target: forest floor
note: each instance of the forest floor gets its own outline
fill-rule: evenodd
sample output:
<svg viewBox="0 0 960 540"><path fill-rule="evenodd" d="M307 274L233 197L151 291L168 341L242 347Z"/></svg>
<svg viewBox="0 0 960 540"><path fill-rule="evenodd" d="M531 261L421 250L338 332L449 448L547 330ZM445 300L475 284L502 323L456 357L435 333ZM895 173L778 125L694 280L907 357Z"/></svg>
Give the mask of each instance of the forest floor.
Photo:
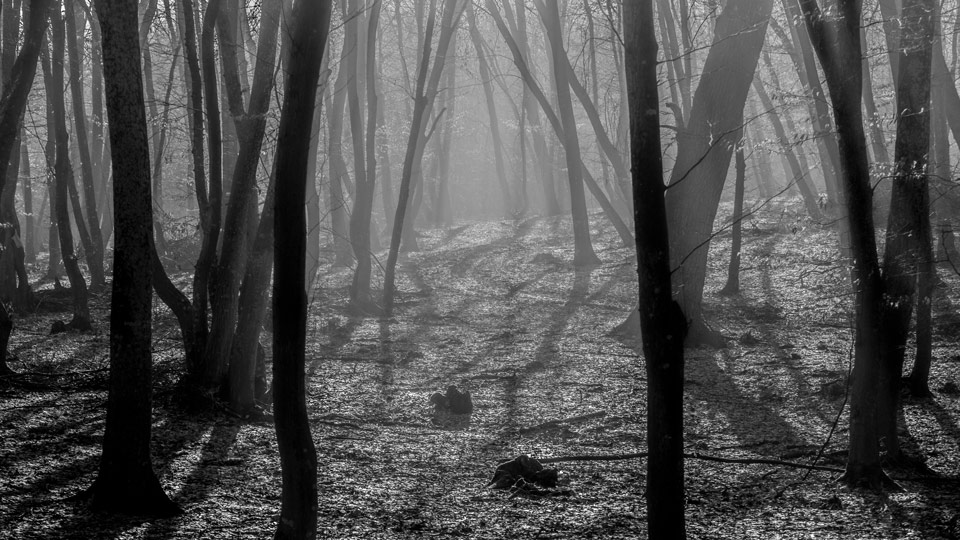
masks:
<svg viewBox="0 0 960 540"><path fill-rule="evenodd" d="M402 260L395 317L355 317L346 304L351 271L324 264L310 307L308 330L308 405L319 458L319 538L644 538L646 495L644 460L559 462L562 486L537 494L486 488L498 463L524 453L538 458L645 451L645 372L632 345L610 334L636 303L635 260L600 216L593 215L593 237L602 265L588 272L574 271L568 219L539 219L465 224L420 235L421 250ZM157 306L154 466L165 489L185 512L177 517L153 521L96 514L67 498L85 489L95 479L104 422L108 357L108 294L94 298L95 333L48 335L52 320L68 318L69 298L46 300L45 312L17 318L11 345L21 383L0 385L0 538L271 538L279 514L280 476L274 429L270 421L246 422L220 412L192 415L176 404L175 381L183 369L178 330L164 307ZM706 300L708 317L730 340L727 349L692 349L687 355L685 414L687 452L727 458L813 463L842 469L847 441L846 376L851 364L850 295L833 231L805 221L796 206L765 208L745 222L741 295L724 299L715 294L725 280L731 235L723 233L713 243ZM771 464L686 460L687 537L710 539L757 538L958 538L960 514L960 280L953 269L942 266L934 309L933 399L904 402L905 447L930 469L888 469L904 491L880 493L846 490L834 481L838 474ZM450 384L472 391L475 410L469 418L437 416L427 398Z"/></svg>

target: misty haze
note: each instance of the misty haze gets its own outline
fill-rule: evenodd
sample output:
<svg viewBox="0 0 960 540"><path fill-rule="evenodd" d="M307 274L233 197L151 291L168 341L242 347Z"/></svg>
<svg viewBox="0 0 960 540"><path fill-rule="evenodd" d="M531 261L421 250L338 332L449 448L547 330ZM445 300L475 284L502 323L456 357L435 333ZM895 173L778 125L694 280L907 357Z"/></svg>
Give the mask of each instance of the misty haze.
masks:
<svg viewBox="0 0 960 540"><path fill-rule="evenodd" d="M960 539L960 253L954 231L960 221L960 3L918 0L0 0L0 539L354 538Z"/></svg>

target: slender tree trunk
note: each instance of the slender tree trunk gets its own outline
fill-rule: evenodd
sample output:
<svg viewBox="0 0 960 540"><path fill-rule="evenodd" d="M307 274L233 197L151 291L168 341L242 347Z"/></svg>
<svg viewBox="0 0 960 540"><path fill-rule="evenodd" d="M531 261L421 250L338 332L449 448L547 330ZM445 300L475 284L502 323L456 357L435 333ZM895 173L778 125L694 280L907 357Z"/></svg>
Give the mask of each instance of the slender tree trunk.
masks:
<svg viewBox="0 0 960 540"><path fill-rule="evenodd" d="M212 320L205 353L204 387L217 387L221 383L228 365L231 343L236 327L240 286L248 255L246 232L251 213L255 215L256 195L256 175L274 81L278 33L281 5L280 0L270 0L264 7L257 51L258 56L248 110L244 111L236 81L239 77L235 50L229 45L221 46L231 111L240 143L240 155L235 165L230 200L224 223L220 259L216 268Z"/></svg>
<svg viewBox="0 0 960 540"><path fill-rule="evenodd" d="M31 264L35 263L37 250L36 241L36 228L38 221L38 216L34 214L33 201L33 192L28 145L22 143L20 149L21 154L20 159L22 186L22 195L24 207L24 213L26 225L23 233L24 244L25 262Z"/></svg>
<svg viewBox="0 0 960 540"><path fill-rule="evenodd" d="M85 207L86 221L89 237L89 244L84 243L85 257L89 268L92 292L97 292L105 287L103 239L99 225L99 214L97 210L92 164L87 137L86 118L82 84L80 84L82 68L79 49L74 2L66 1L65 8L67 52L70 60L69 74L74 84L70 85L73 105L75 132L81 166L81 176ZM75 219L81 220L80 214L76 214Z"/></svg>
<svg viewBox="0 0 960 540"><path fill-rule="evenodd" d="M455 0L444 2L440 33L438 38L436 54L432 67L430 65L430 54L436 15L436 0L431 0L429 9L421 60L414 100L413 118L403 167L398 204L384 278L383 309L388 314L392 313L395 284L395 270L411 193L411 185L415 169L419 170L424 146L427 137L425 120L431 113L445 62L447 51L458 21L465 7L464 0Z"/></svg>
<svg viewBox="0 0 960 540"><path fill-rule="evenodd" d="M853 378L850 417L849 443L846 470L841 480L848 485L865 485L878 489L888 480L880 465L877 408L880 371L879 356L883 349L884 338L881 323L884 289L878 261L872 210L872 192L870 187L868 157L861 105L862 91L859 36L860 14L860 0L838 0L837 8L828 18L823 16L815 0L799 0L812 43L824 71L838 132L840 167L851 240L853 282L855 289L855 336Z"/></svg>
<svg viewBox="0 0 960 540"><path fill-rule="evenodd" d="M331 217L331 227L333 238L335 256L334 267L349 266L353 260L352 248L348 236L346 204L343 188L344 181L348 174L342 151L343 112L347 94L347 81L345 61L349 56L349 49L345 40L340 57L341 61L337 77L331 90L333 96L327 101L328 135L328 162L330 182L330 195L328 199L328 211Z"/></svg>
<svg viewBox="0 0 960 540"><path fill-rule="evenodd" d="M51 11L50 7L52 3L50 0L32 0L30 19L24 30L24 43L11 70L8 84L4 85L0 99L0 163L6 164L10 163L22 124L22 119L34 78L40 50L44 48L43 38ZM12 332L13 324L6 307L0 301L0 373L9 373L10 370L6 363L8 342ZM2 191L9 173L9 167L0 167L0 191Z"/></svg>
<svg viewBox="0 0 960 540"><path fill-rule="evenodd" d="M933 0L904 0L901 18L897 95L897 135L895 149L895 169L882 270L884 279L885 304L881 319L883 343L878 406L879 436L889 460L895 461L902 458L897 425L900 401L900 384L913 305L916 295L916 280L921 266L921 251L925 256L930 251L928 165L930 122L930 93L932 44L934 33L934 18L932 14L937 7Z"/></svg>
<svg viewBox="0 0 960 540"><path fill-rule="evenodd" d="M52 41L50 86L49 96L54 112L56 147L56 201L55 208L63 263L70 282L73 299L73 317L68 326L83 331L92 330L88 301L87 286L74 253L73 240L67 204L68 186L73 183L73 173L69 158L69 145L64 100L64 73L65 41L64 22L59 13L51 14ZM78 229L82 229L82 216L75 212Z"/></svg>
<svg viewBox="0 0 960 540"><path fill-rule="evenodd" d="M575 246L574 265L581 267L597 265L601 262L594 252L590 238L588 217L582 176L584 168L581 161L576 122L573 110L568 79L569 63L566 57L561 31L559 11L556 1L537 4L550 41L560 116L563 127L564 145L570 192Z"/></svg>
<svg viewBox="0 0 960 540"><path fill-rule="evenodd" d="M657 45L654 37L652 0L624 2L624 34L626 77L628 92L631 148L640 306L639 310L648 387L647 398L647 435L648 449L646 502L649 539L680 540L685 539L684 506L683 414L683 389L684 369L683 346L687 324L680 306L671 296L670 260L660 141L659 102L657 84Z"/></svg>
<svg viewBox="0 0 960 540"><path fill-rule="evenodd" d="M482 45L482 39L477 24L472 1L467 7L467 18L470 37L478 59L478 72L484 93L493 145L496 176L502 199L502 209L507 213L519 210L516 206L519 201L514 200L507 179L503 153L503 146L500 131L500 123L496 108L492 84L492 75Z"/></svg>
<svg viewBox="0 0 960 540"><path fill-rule="evenodd" d="M320 65L326 41L331 9L329 0L313 2L298 2L294 10L289 73L286 84L280 122L276 160L276 206L284 211L275 213L275 235L274 254L276 269L273 288L274 348L274 410L282 479L281 511L275 536L277 540L316 538L317 524L317 457L309 426L305 400L306 295L304 291L305 235L304 198L310 129Z"/></svg>
<svg viewBox="0 0 960 540"><path fill-rule="evenodd" d="M736 175L735 184L734 207L732 217L732 234L731 253L726 284L719 292L723 295L734 295L740 293L740 281L739 277L741 256L743 207L744 195L746 164L744 153L744 142L737 146L735 157L735 165Z"/></svg>

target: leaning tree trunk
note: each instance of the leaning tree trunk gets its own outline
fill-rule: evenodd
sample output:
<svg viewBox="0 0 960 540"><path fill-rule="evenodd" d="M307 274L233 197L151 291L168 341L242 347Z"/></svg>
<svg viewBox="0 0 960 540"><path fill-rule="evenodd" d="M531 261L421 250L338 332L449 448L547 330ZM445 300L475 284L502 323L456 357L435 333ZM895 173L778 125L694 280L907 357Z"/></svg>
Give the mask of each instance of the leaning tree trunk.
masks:
<svg viewBox="0 0 960 540"><path fill-rule="evenodd" d="M262 22L257 50L257 61L248 109L244 111L240 91L237 50L229 46L222 46L230 107L240 145L240 153L233 171L232 190L223 228L223 240L213 288L213 314L204 357L205 364L203 386L216 389L222 382L228 365L231 342L235 333L241 282L248 255L246 233L251 214L256 215L256 176L273 86L281 5L280 0L271 0L263 5Z"/></svg>
<svg viewBox="0 0 960 540"><path fill-rule="evenodd" d="M398 204L393 229L384 278L383 309L388 314L392 313L395 283L395 273L411 192L411 186L415 169L419 170L419 159L421 159L426 136L426 119L431 113L445 62L448 48L459 17L465 6L464 0L453 0L444 3L440 33L437 43L436 55L432 67L430 65L431 41L435 23L436 0L431 0L417 84L414 99L413 117L403 167Z"/></svg>
<svg viewBox="0 0 960 540"><path fill-rule="evenodd" d="M582 267L597 265L600 261L593 249L590 237L588 217L583 182L583 175L576 121L573 110L567 73L569 66L561 32L559 8L556 2L537 2L549 38L553 62L559 112L563 128L564 150L567 167L575 246L574 265Z"/></svg>
<svg viewBox="0 0 960 540"><path fill-rule="evenodd" d="M75 83L70 85L74 118L75 131L81 166L81 175L89 240L89 245L84 245L85 257L89 268L92 292L96 292L105 287L103 239L99 225L99 214L97 210L91 155L88 140L82 87L80 83L82 70L80 59L74 2L64 3L67 34L66 39L66 46L69 57L69 65L70 79ZM77 214L76 219L82 219Z"/></svg>
<svg viewBox="0 0 960 540"><path fill-rule="evenodd" d="M889 481L880 464L877 407L877 387L880 376L879 358L884 342L880 315L883 310L884 289L879 267L872 210L872 193L870 185L868 156L861 106L861 82L859 30L860 18L860 0L838 0L838 10L828 18L822 14L815 0L800 0L809 33L826 78L838 133L843 194L848 216L853 264L852 271L855 294L855 337L848 454L846 468L842 481L849 485L866 485L876 489Z"/></svg>
<svg viewBox="0 0 960 540"><path fill-rule="evenodd" d="M110 376L106 424L98 476L91 488L92 505L96 510L164 516L180 513L179 509L165 494L152 468L150 451L152 406L151 357L151 321L152 309L151 264L152 212L149 153L137 33L137 10L135 4L124 0L97 0L97 8L103 26L102 43L107 104L113 160L116 231L111 303L110 346Z"/></svg>
<svg viewBox="0 0 960 540"><path fill-rule="evenodd" d="M743 111L749 89L754 78L772 7L772 0L729 0L717 19L714 40L702 70L703 75L695 93L687 125L678 135L678 152L667 192L667 208L670 231L670 253L675 295L691 323L688 344L723 345L722 337L707 326L701 311L710 238L729 164L743 120Z"/></svg>
<svg viewBox="0 0 960 540"><path fill-rule="evenodd" d="M56 188L55 212L57 219L59 238L63 263L70 282L73 299L73 317L68 326L74 329L84 331L92 329L88 301L87 286L74 253L73 240L67 204L68 188L73 181L73 173L69 158L69 140L66 123L64 99L64 69L65 43L64 22L59 13L53 13L51 17L52 37L51 70L48 100L54 111L54 124L56 144L56 160L55 164ZM79 227L82 225L82 216L74 214Z"/></svg>
<svg viewBox="0 0 960 540"><path fill-rule="evenodd" d="M0 100L0 163L9 163L21 128L23 116L30 90L33 84L39 54L43 46L43 37L49 18L51 0L33 0L31 7L31 16L24 35L24 43L11 71L9 84L5 85ZM5 373L10 371L6 363L7 347L13 324L6 307L0 301L0 373ZM6 182L8 168L0 166L0 192Z"/></svg>
<svg viewBox="0 0 960 540"><path fill-rule="evenodd" d="M676 540L684 539L683 389L684 371L683 346L687 325L681 306L672 298L668 229L664 199L660 137L659 99L657 85L657 45L654 37L652 0L624 2L624 29L626 78L628 89L629 116L639 283L640 319L647 379L647 438L649 451L646 490L648 533L649 538Z"/></svg>
<svg viewBox="0 0 960 540"><path fill-rule="evenodd" d="M275 424L281 465L282 489L281 509L275 536L277 540L315 538L317 525L317 458L308 420L305 399L306 294L304 290L305 232L304 198L311 125L320 65L326 41L331 9L330 0L319 0L312 2L298 2L294 10L289 69L280 121L276 160L276 206L284 211L274 213L275 233L274 256L276 265L273 289L274 347L273 379Z"/></svg>

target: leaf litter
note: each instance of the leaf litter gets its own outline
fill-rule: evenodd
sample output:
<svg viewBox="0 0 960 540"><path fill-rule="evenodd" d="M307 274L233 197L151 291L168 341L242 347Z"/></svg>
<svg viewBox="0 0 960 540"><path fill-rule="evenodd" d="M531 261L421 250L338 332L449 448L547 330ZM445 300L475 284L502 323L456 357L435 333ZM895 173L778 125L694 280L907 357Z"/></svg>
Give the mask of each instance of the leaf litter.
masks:
<svg viewBox="0 0 960 540"><path fill-rule="evenodd" d="M645 375L635 342L610 335L636 302L635 262L602 217L593 215L593 233L603 264L587 273L574 269L568 222L561 218L476 223L420 233L420 250L401 258L397 309L393 318L359 317L346 306L351 270L323 264L318 288L312 293L308 326L308 404L319 460L319 538L638 538L646 533L645 460L547 462L562 456L620 455L645 452ZM176 326L166 308L156 304L154 466L165 489L186 513L157 522L97 514L64 499L87 487L96 475L106 395L108 297L93 298L95 333L47 335L57 311L18 317L10 347L31 386L0 385L0 538L262 538L272 536L279 510L279 464L273 427L269 422L249 423L217 413L191 414L178 407L174 385L183 363ZM846 411L841 412L850 360L850 294L837 252L835 232L804 221L799 204L753 214L745 228L740 295L719 297L729 254L729 234L714 239L710 259L704 311L729 340L726 350L688 350L685 389L687 451L739 459L792 460L841 468L847 439ZM879 494L842 490L830 473L763 464L686 460L687 526L689 538L954 538L960 535L960 436L958 276L942 267L935 305L933 399L904 402L906 444L940 477L894 470L906 492ZM429 400L451 386L471 393L473 414L452 414ZM529 456L505 491L487 487L499 466L520 456ZM804 227L782 227L785 214L793 215ZM546 485L535 476L548 469Z"/></svg>

